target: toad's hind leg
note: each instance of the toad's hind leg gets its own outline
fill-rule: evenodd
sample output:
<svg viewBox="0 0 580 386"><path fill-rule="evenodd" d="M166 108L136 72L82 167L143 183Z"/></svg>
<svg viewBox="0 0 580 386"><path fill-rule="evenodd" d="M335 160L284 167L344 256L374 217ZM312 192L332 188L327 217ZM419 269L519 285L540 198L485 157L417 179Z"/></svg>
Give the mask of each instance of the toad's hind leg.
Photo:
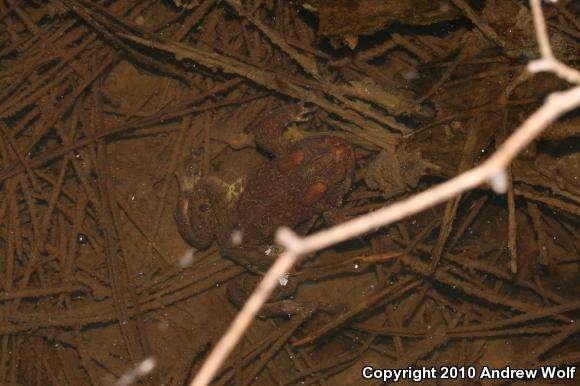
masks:
<svg viewBox="0 0 580 386"><path fill-rule="evenodd" d="M184 181L180 186L180 192L177 206L175 214L176 223L179 231L184 240L194 247L201 249L207 248L214 238L216 224L208 189L205 179L201 178L196 181L190 180Z"/></svg>
<svg viewBox="0 0 580 386"><path fill-rule="evenodd" d="M290 278L290 281L284 286L277 287L269 300L260 308L259 317L278 317L282 316L286 317L303 312L303 307L295 301L287 298L294 294L298 283L295 278ZM249 273L245 273L231 280L226 289L226 296L236 307L241 308L261 280L261 276L254 275Z"/></svg>
<svg viewBox="0 0 580 386"><path fill-rule="evenodd" d="M229 226L227 222L230 217L226 215L231 210L231 206L236 194L231 192L233 185L228 185L216 177L198 177L184 180L180 186L180 192L175 216L178 229L182 237L191 245L200 249L207 248L216 236L220 242L223 231Z"/></svg>

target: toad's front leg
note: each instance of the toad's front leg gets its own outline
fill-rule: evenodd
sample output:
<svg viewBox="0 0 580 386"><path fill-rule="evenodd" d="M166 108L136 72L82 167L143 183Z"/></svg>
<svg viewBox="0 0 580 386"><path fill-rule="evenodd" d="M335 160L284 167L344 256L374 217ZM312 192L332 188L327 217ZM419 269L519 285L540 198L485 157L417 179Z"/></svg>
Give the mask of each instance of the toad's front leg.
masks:
<svg viewBox="0 0 580 386"><path fill-rule="evenodd" d="M236 246L230 245L226 248L222 248L222 254L231 260L247 269L247 272L235 278L228 283L226 294L229 300L240 309L254 290L263 276L272 263L272 257L262 254L260 247L254 246L245 248L241 245ZM300 304L289 298L294 295L298 285L298 280L290 274L280 278L280 284L276 289L266 304L261 308L260 317L274 317L295 315L302 312L303 308Z"/></svg>

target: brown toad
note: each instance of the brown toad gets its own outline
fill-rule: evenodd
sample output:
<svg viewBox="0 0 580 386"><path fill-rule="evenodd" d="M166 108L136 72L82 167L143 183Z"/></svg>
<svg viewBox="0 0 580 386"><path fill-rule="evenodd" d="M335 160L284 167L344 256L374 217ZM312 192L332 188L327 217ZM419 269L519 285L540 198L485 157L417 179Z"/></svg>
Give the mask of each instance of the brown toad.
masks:
<svg viewBox="0 0 580 386"><path fill-rule="evenodd" d="M203 178L181 192L176 217L179 230L183 238L196 248L206 248L215 238L219 244L221 254L242 265L252 272L258 275L269 267L272 259L264 253L278 227L287 226L302 234L308 231L317 215L327 213L342 204L342 199L351 186L355 164L354 152L350 144L339 138L322 135L310 136L294 143L285 140L282 134L290 123L301 119L306 110L302 105L283 107L268 114L254 129L256 145L276 158L264 163L241 184L228 186L216 177ZM297 305L293 301L285 300L267 304L262 310L263 316L288 315L296 312ZM230 300L238 305L246 299L246 293L242 283L253 282L253 278L246 276L230 285L227 292ZM283 297L293 293L295 285L288 285L278 297Z"/></svg>

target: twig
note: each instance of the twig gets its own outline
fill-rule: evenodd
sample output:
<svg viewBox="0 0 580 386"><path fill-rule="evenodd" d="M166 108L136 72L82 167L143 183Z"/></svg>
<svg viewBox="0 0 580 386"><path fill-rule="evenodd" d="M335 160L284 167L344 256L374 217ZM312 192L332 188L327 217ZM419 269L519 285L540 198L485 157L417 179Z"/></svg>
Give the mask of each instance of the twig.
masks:
<svg viewBox="0 0 580 386"><path fill-rule="evenodd" d="M517 239L517 224L516 209L515 196L513 186L511 168L508 168L508 190L507 194L508 202L508 247L510 255L510 261L509 265L512 273L515 274L518 272L517 257L518 248Z"/></svg>
<svg viewBox="0 0 580 386"><path fill-rule="evenodd" d="M286 40L272 29L263 23L250 12L246 11L239 0L226 0L225 2L237 12L240 16L245 18L250 22L265 35L269 38L271 42L285 52L290 57L298 63L305 71L316 79L321 80L316 63L316 62L309 57L302 54L293 49L286 41Z"/></svg>
<svg viewBox="0 0 580 386"><path fill-rule="evenodd" d="M278 229L276 240L285 247L286 251L275 262L213 350L204 364L193 380L190 386L207 386L225 359L231 352L279 281L280 275L291 270L300 255L314 252L397 221L447 200L465 191L476 187L500 173L504 173L505 169L515 157L527 146L551 123L565 113L580 105L580 86L565 91L551 94L544 105L534 113L516 130L490 158L480 165L448 181L407 199L377 211L304 238L300 238L287 228ZM549 70L568 80L580 85L580 73L558 62L552 55L547 36L539 0L531 1L542 60L529 63L528 69L532 72Z"/></svg>
<svg viewBox="0 0 580 386"><path fill-rule="evenodd" d="M497 34L493 28L492 28L482 20L464 0L452 0L453 4L460 9L471 22L481 31L484 36L495 44L502 48L506 47L505 41Z"/></svg>

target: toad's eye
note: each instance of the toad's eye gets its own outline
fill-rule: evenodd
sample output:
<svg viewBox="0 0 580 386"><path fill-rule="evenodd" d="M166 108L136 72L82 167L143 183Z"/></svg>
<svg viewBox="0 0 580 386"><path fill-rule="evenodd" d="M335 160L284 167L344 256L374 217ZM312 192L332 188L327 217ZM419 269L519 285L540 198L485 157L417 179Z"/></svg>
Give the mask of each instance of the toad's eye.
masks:
<svg viewBox="0 0 580 386"><path fill-rule="evenodd" d="M201 204L198 206L198 210L202 212L206 212L210 210L210 205L208 204Z"/></svg>

